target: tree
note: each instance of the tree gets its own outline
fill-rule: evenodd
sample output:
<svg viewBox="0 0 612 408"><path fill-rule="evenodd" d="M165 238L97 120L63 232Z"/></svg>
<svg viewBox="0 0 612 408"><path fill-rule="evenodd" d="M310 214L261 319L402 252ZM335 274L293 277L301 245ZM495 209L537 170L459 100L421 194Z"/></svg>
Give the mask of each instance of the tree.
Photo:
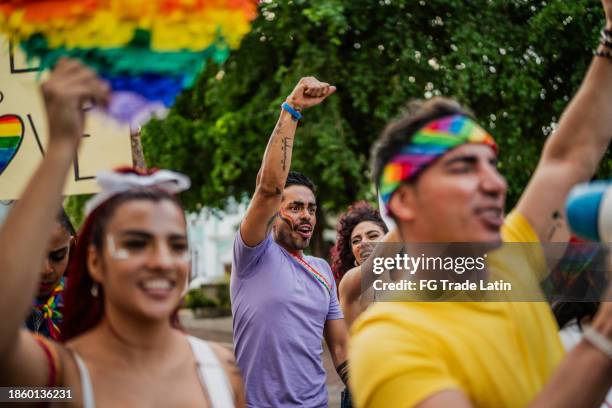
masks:
<svg viewBox="0 0 612 408"><path fill-rule="evenodd" d="M260 4L260 13L241 45L222 66L210 64L193 89L180 96L167 119L149 122L142 134L148 165L175 169L191 176L195 186L183 199L189 209L203 205L222 208L230 197L240 198L251 194L266 143L278 115L280 103L301 76L312 75L338 86L338 93L322 105L306 112L295 141L293 167L311 176L319 187L318 196L325 211L338 212L357 199L375 197L368 169L369 150L384 126L410 99L444 95L452 96L473 109L482 124L495 135L500 147L500 168L509 180L508 207L514 205L536 165L543 142L583 78L604 20L599 0L552 1L504 0L380 0L266 0ZM607 154L599 176L609 177L612 162Z"/></svg>

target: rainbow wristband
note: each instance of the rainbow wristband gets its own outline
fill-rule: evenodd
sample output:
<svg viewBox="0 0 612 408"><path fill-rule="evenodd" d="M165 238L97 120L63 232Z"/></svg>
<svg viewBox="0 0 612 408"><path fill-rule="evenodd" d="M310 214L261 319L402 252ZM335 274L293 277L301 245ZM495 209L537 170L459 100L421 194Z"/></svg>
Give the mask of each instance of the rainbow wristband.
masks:
<svg viewBox="0 0 612 408"><path fill-rule="evenodd" d="M302 117L302 116L299 111L298 111L286 102L284 102L281 106L281 108L288 112L292 117L294 121L299 121Z"/></svg>

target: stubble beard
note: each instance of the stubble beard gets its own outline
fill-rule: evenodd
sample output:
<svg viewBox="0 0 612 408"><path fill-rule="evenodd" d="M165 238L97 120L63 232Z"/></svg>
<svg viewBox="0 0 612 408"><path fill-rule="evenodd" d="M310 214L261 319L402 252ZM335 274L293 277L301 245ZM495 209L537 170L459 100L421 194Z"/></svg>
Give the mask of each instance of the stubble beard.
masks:
<svg viewBox="0 0 612 408"><path fill-rule="evenodd" d="M311 239L304 240L299 238L295 240L292 234L293 232L288 227L282 228L282 227L276 230L276 240L278 244L289 250L294 251L300 251L306 249L309 245Z"/></svg>

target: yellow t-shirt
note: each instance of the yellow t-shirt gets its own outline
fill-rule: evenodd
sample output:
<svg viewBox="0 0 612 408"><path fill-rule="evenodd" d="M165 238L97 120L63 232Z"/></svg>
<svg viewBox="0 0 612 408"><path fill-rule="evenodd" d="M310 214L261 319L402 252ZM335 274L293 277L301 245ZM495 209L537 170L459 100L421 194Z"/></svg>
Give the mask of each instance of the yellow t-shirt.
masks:
<svg viewBox="0 0 612 408"><path fill-rule="evenodd" d="M350 386L355 405L359 407L410 407L443 390L457 390L463 392L476 407L525 407L543 387L563 357L563 349L558 336L558 328L548 304L543 302L382 302L374 305L354 323L349 348L349 359L351 363ZM512 212L505 220L502 235L505 242L538 242L537 236L525 218L517 212ZM507 269L521 268L522 272L533 271L532 276L537 284L536 269L540 268L542 259L532 254L514 258Z"/></svg>

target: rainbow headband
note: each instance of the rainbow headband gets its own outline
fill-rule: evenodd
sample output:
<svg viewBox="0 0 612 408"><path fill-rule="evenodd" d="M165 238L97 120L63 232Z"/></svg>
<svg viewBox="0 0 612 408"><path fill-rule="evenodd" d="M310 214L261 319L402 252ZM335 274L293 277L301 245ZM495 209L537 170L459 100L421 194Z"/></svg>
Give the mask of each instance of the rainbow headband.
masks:
<svg viewBox="0 0 612 408"><path fill-rule="evenodd" d="M403 182L413 180L416 176L440 157L450 150L460 145L468 143L489 145L497 152L497 146L492 136L474 121L465 115L456 114L451 116L446 116L428 123L414 134L409 143L402 148L399 153L390 160L384 168L379 181L379 192L387 212L390 213L389 204L392 195Z"/></svg>

